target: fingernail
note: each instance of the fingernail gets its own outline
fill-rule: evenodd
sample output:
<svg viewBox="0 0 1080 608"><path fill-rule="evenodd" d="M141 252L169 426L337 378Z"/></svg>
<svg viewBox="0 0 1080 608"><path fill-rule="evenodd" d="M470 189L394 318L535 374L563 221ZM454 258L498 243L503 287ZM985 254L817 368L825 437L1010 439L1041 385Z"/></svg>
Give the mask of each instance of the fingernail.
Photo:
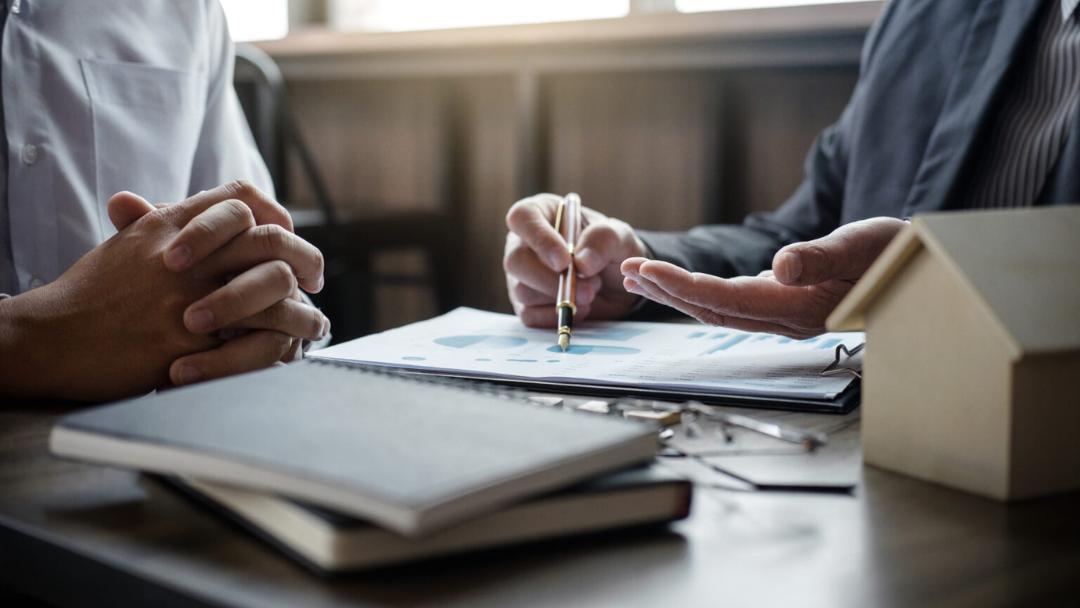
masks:
<svg viewBox="0 0 1080 608"><path fill-rule="evenodd" d="M200 371L192 365L188 364L182 364L178 370L178 376L181 385L191 384L199 381L203 377Z"/></svg>
<svg viewBox="0 0 1080 608"><path fill-rule="evenodd" d="M594 274L599 271L603 261L594 249L588 248L584 248L575 255L575 261L579 269L582 269L589 274Z"/></svg>
<svg viewBox="0 0 1080 608"><path fill-rule="evenodd" d="M190 247L183 245L175 245L166 252L164 260L167 267L177 271L182 270L189 266L192 260L192 253Z"/></svg>
<svg viewBox="0 0 1080 608"><path fill-rule="evenodd" d="M329 334L331 323L328 317L324 316L322 326L320 332L320 339L325 338Z"/></svg>
<svg viewBox="0 0 1080 608"><path fill-rule="evenodd" d="M317 284L315 290L317 292L321 292L324 287L325 283L325 279L323 275L320 275L318 279Z"/></svg>
<svg viewBox="0 0 1080 608"><path fill-rule="evenodd" d="M802 273L802 264L799 256L790 252L781 252L777 256L774 266L774 276L786 283L790 283L796 281Z"/></svg>
<svg viewBox="0 0 1080 608"><path fill-rule="evenodd" d="M564 253L557 251L550 251L547 255L548 264L550 268L556 271L563 269Z"/></svg>
<svg viewBox="0 0 1080 608"><path fill-rule="evenodd" d="M186 316L185 322L189 330L197 333L212 330L214 323L214 314L208 309L200 308L188 312Z"/></svg>

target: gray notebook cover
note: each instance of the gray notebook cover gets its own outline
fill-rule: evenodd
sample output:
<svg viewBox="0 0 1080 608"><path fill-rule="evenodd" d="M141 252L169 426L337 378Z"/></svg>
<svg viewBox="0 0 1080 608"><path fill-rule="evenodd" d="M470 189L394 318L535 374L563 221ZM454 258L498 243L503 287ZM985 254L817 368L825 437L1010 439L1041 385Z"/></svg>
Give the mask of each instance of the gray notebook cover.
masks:
<svg viewBox="0 0 1080 608"><path fill-rule="evenodd" d="M349 492L416 515L415 524L405 524L354 508L349 511L413 535L539 492L555 489L619 467L649 459L656 446L655 430L638 423L548 408L494 392L367 371L323 362L303 362L80 412L63 418L54 430L52 445L57 454L167 473L174 472L243 483L245 479L224 479L213 471L144 465L136 454L91 449L69 439L58 440L58 434L116 438L136 447L166 446L269 470ZM318 502L318 497L254 482L251 486ZM433 515L442 508L448 511L445 517ZM337 509L353 505L326 504Z"/></svg>

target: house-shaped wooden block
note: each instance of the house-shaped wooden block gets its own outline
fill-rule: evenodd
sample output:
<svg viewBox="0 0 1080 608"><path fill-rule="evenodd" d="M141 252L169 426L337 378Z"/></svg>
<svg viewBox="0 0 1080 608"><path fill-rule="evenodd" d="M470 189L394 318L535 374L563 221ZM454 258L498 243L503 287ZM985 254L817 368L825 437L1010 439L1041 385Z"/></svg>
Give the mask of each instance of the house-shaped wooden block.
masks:
<svg viewBox="0 0 1080 608"><path fill-rule="evenodd" d="M1019 499L1080 488L1080 206L1015 210L941 213L918 216L887 248L827 320L830 331L864 330L868 336L863 366L862 433L865 463L1002 500Z"/></svg>

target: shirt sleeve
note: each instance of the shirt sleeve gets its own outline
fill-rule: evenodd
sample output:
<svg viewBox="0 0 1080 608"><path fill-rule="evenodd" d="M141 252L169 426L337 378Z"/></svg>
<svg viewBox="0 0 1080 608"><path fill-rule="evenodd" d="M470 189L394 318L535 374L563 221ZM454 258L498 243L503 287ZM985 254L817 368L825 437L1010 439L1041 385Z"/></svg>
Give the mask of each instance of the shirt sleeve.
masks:
<svg viewBox="0 0 1080 608"><path fill-rule="evenodd" d="M207 81L206 106L189 185L189 193L193 194L238 179L248 180L269 195L274 196L274 187L266 166L256 146L233 85L235 51L221 5L216 1L207 1Z"/></svg>
<svg viewBox="0 0 1080 608"><path fill-rule="evenodd" d="M811 147L804 166L804 179L792 196L774 212L750 214L742 224L699 226L685 232L638 231L640 237L657 259L667 261L695 272L701 272L725 277L756 274L771 267L772 258L777 250L790 243L818 238L827 234L839 226L844 197L852 116L860 109L864 95L865 76L872 67L872 60L881 31L886 25L899 2L887 3L883 14L868 33L861 60L861 75L853 94L839 120L822 132Z"/></svg>

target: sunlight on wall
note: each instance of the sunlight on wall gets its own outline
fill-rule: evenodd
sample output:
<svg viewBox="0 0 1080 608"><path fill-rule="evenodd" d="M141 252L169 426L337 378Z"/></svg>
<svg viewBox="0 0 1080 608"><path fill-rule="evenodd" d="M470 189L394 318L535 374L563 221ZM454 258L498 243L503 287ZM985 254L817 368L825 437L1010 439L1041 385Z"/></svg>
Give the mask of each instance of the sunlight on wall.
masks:
<svg viewBox="0 0 1080 608"><path fill-rule="evenodd" d="M371 31L399 31L549 22L623 17L629 12L629 0L376 0L330 0L330 23L339 29L359 29Z"/></svg>
<svg viewBox="0 0 1080 608"><path fill-rule="evenodd" d="M723 10L734 10L788 6L858 2L864 0L676 0L676 8L681 12L701 12Z"/></svg>
<svg viewBox="0 0 1080 608"><path fill-rule="evenodd" d="M230 32L234 41L267 40L284 38L288 32L288 0L221 0L221 4L225 12Z"/></svg>

